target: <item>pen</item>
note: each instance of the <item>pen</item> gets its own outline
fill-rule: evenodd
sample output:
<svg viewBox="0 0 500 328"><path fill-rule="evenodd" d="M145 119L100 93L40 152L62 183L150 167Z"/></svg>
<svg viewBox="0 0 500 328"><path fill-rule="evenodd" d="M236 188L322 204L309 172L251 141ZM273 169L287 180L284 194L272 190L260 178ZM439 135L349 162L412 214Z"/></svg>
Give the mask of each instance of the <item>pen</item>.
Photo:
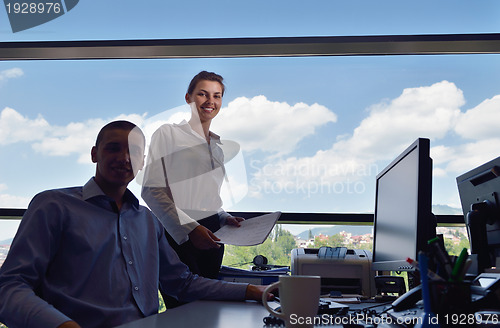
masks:
<svg viewBox="0 0 500 328"><path fill-rule="evenodd" d="M432 248L434 256L436 257L436 259L446 275L445 279L446 278L451 278L452 270L451 260L450 259L448 254L441 244L439 239L441 238L437 237L428 241L429 246Z"/></svg>
<svg viewBox="0 0 500 328"><path fill-rule="evenodd" d="M466 260L468 256L467 249L463 248L459 256L455 262L455 264L452 270L451 279L449 280L454 281L461 280L462 271Z"/></svg>
<svg viewBox="0 0 500 328"><path fill-rule="evenodd" d="M425 315L430 316L431 314L430 293L428 279L426 276L422 275L421 277L422 289L422 297L424 305L424 311ZM427 271L428 269L428 259L426 255L420 252L418 255L420 263L419 264L420 271Z"/></svg>
<svg viewBox="0 0 500 328"><path fill-rule="evenodd" d="M443 278L431 270L429 269L427 269L427 277L434 281L445 281ZM410 258L406 258L408 259L406 261L413 266L416 270L420 271L419 263L417 261Z"/></svg>
<svg viewBox="0 0 500 328"><path fill-rule="evenodd" d="M467 273L467 272L472 264L472 261L469 257L465 262L460 276L460 280L463 281Z"/></svg>

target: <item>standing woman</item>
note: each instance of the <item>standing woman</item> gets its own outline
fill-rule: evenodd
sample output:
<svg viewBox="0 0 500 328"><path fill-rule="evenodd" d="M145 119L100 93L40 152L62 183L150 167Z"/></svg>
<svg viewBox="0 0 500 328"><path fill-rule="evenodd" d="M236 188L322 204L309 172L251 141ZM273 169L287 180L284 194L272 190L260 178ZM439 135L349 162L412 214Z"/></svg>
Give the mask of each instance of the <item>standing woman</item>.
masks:
<svg viewBox="0 0 500 328"><path fill-rule="evenodd" d="M143 186L142 197L166 228L170 243L181 259L195 273L208 278L217 278L223 256L223 246L217 243L218 239L213 233L225 224L239 226L243 218L232 216L223 210L220 189L225 178L224 159L220 137L210 130L211 123L220 111L225 88L222 77L215 73L202 71L193 78L189 85L185 98L186 102L191 106L191 119L177 124L164 124L153 134Z"/></svg>

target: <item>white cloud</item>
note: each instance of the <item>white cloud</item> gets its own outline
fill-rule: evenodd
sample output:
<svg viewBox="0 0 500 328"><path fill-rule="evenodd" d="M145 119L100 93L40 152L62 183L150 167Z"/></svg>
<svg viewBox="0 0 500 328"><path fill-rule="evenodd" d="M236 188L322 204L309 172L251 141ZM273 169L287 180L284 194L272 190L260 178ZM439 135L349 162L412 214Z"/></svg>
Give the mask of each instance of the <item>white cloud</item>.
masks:
<svg viewBox="0 0 500 328"><path fill-rule="evenodd" d="M67 156L74 153L81 154L78 162L86 162L90 163L90 158L89 153L91 148L94 143L97 134L100 128L105 124L105 120L90 120L84 123L71 123L63 127L53 127L49 136L48 136L39 142L34 143L32 146L35 151L50 156Z"/></svg>
<svg viewBox="0 0 500 328"><path fill-rule="evenodd" d="M50 129L49 123L40 115L35 119L33 120L23 116L12 108L6 107L0 113L0 145L4 145L19 142L30 142L43 139Z"/></svg>
<svg viewBox="0 0 500 328"><path fill-rule="evenodd" d="M68 156L75 153L79 156L78 163L91 163L90 158L90 149L95 143L96 136L101 128L108 122L116 120L127 120L132 122L139 126L143 125L144 119L144 115L132 114L122 114L110 120L96 119L91 119L84 122L76 123L69 123L68 125L61 127L54 126L51 130L50 135L39 142L33 143L33 149L37 152L43 153L50 156Z"/></svg>
<svg viewBox="0 0 500 328"><path fill-rule="evenodd" d="M454 158L456 155L456 149L457 148L448 146L440 145L436 145L438 146L433 146L431 147L430 154L433 160L433 164L435 165L439 165L448 162L450 158Z"/></svg>
<svg viewBox="0 0 500 328"><path fill-rule="evenodd" d="M224 138L238 141L245 151L262 150L280 155L290 153L303 138L314 133L316 128L330 122L337 122L337 116L327 108L316 103L311 105L300 103L292 105L285 102L274 102L261 95L252 98L240 97L230 102L226 108L222 108L216 120L212 122L213 130L221 134Z"/></svg>
<svg viewBox="0 0 500 328"><path fill-rule="evenodd" d="M477 106L465 112L459 119L455 129L458 134L465 138L477 140L488 138L495 138L499 135L500 109L500 95L497 95L492 98L485 100Z"/></svg>
<svg viewBox="0 0 500 328"><path fill-rule="evenodd" d="M445 168L447 173L458 175L469 171L476 167L497 157L500 155L500 137L495 138L490 138L470 143L463 144L453 147L453 151L450 155Z"/></svg>
<svg viewBox="0 0 500 328"><path fill-rule="evenodd" d="M388 103L381 103L371 107L369 111L369 116L363 120L355 130L351 138L339 142L333 147L333 151L351 154L357 158L387 159L419 137L434 139L443 138L454 126L460 114L460 108L465 102L462 91L453 84L447 81L443 81L429 86L404 89L400 96Z"/></svg>
<svg viewBox="0 0 500 328"><path fill-rule="evenodd" d="M454 129L462 114L460 108L465 102L462 91L446 80L429 86L405 89L400 96L392 100L374 105L368 109L369 114L354 130L352 136L344 136L333 143L331 149L318 151L313 156L300 158L294 157L262 164L251 181L262 189L273 185L298 187L305 184L330 188L346 188L367 178L374 179L380 168L376 166L376 162L390 160L403 150L418 137L425 137L434 141L443 138ZM480 142L465 147L439 146L431 148L436 164L446 166L446 170L435 166L435 176L444 176L449 169L455 171L465 167L472 168L471 161L481 163L487 155L483 152L489 143L491 155L491 146L499 143L490 140L486 142ZM497 145L496 150L500 149Z"/></svg>
<svg viewBox="0 0 500 328"><path fill-rule="evenodd" d="M24 74L23 70L19 68L11 68L13 69L9 69L1 71L0 72L0 83L6 82L8 80L13 78L17 78L23 76Z"/></svg>
<svg viewBox="0 0 500 328"><path fill-rule="evenodd" d="M6 194L0 194L0 208L27 208L28 205L31 199L32 198L20 197L22 196L17 196Z"/></svg>
<svg viewBox="0 0 500 328"><path fill-rule="evenodd" d="M500 95L485 100L475 107L460 114L453 129L458 136L473 141L447 147L443 146L433 147L431 153L434 163L438 165L443 164L443 171L450 175L454 176L459 175L495 158L500 155L500 139L498 129L500 118Z"/></svg>
<svg viewBox="0 0 500 328"><path fill-rule="evenodd" d="M433 167L432 176L435 177L445 177L447 176L447 172L443 169L438 167Z"/></svg>
<svg viewBox="0 0 500 328"><path fill-rule="evenodd" d="M0 145L10 144L23 142L26 143L32 143L32 148L37 152L42 153L48 156L68 156L74 154L79 155L78 163L90 163L90 150L94 143L98 132L107 122L114 120L127 120L133 122L139 126L143 124L145 115L133 114L122 114L110 120L98 119L90 119L84 122L72 122L64 126L60 126L52 125L40 115L33 120L23 116L15 110L7 107L0 114Z"/></svg>
<svg viewBox="0 0 500 328"><path fill-rule="evenodd" d="M4 183L0 183L0 208L26 208L30 202L31 198L24 197L11 195L3 192L8 191L8 186Z"/></svg>

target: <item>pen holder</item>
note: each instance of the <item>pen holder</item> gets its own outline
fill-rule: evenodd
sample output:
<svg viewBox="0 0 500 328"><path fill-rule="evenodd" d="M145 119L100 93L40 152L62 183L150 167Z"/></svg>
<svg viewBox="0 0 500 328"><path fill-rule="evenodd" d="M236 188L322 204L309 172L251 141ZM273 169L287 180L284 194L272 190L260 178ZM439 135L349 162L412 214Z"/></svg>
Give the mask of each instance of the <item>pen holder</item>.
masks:
<svg viewBox="0 0 500 328"><path fill-rule="evenodd" d="M429 281L430 303L432 312L438 315L441 320L439 320L441 327L447 327L446 323L449 321L450 315L458 315L467 314L472 312L471 301L471 287L470 283L466 282Z"/></svg>

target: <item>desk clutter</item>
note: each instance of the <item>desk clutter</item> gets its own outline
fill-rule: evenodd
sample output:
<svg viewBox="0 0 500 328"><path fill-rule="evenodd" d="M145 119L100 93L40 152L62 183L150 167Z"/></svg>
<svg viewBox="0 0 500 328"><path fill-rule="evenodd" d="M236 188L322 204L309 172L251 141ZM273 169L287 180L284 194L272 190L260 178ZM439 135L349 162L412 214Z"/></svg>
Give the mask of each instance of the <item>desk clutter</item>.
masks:
<svg viewBox="0 0 500 328"><path fill-rule="evenodd" d="M420 273L421 284L396 299L387 312L392 321L403 322L405 327L457 327L500 327L500 273L482 273L471 277L467 274L474 261L469 257L467 249L463 249L458 256L450 256L445 248L442 236L438 236L427 241L430 247L427 252L420 252L418 261L411 259L406 260Z"/></svg>
<svg viewBox="0 0 500 328"><path fill-rule="evenodd" d="M421 284L400 297L392 304L392 308L389 313L396 321L405 318L426 318L429 325L443 327L452 327L460 325L460 320L464 320L461 326L472 327L478 327L488 321L495 322L494 326L500 326L500 273L482 273L469 280L467 273L473 262L469 257L467 249L463 249L458 256L450 256L445 248L442 236L438 236L428 241L429 247L428 252L419 252L419 262L408 258L408 262L420 272ZM487 321L486 313L490 314Z"/></svg>
<svg viewBox="0 0 500 328"><path fill-rule="evenodd" d="M333 301L327 298L320 298L317 317L311 319L314 323L315 326L340 326L348 328L375 327L380 323L387 322L387 316L383 309L388 303L378 303L351 308L350 306ZM285 327L285 322L279 318L269 315L263 318L264 327L268 328L275 327ZM275 310L279 312L279 305Z"/></svg>
<svg viewBox="0 0 500 328"><path fill-rule="evenodd" d="M408 264L420 273L421 284L407 292L404 279L397 276L375 276L371 268L371 253L364 250L351 250L344 247L324 247L317 249L292 249L292 262L290 273L294 275L314 275L321 276L322 288L322 295L319 301L317 316L309 319L314 321L314 326L371 327L452 327L500 327L500 273L482 273L471 279L468 273L473 265L473 257L469 256L466 249L461 252L459 256L449 256L444 247L441 236L429 240L429 252L419 254L418 260L407 258ZM285 325L282 320L269 314L263 318L264 327L280 327ZM347 300L353 291L359 294L356 302L342 302L343 297Z"/></svg>

